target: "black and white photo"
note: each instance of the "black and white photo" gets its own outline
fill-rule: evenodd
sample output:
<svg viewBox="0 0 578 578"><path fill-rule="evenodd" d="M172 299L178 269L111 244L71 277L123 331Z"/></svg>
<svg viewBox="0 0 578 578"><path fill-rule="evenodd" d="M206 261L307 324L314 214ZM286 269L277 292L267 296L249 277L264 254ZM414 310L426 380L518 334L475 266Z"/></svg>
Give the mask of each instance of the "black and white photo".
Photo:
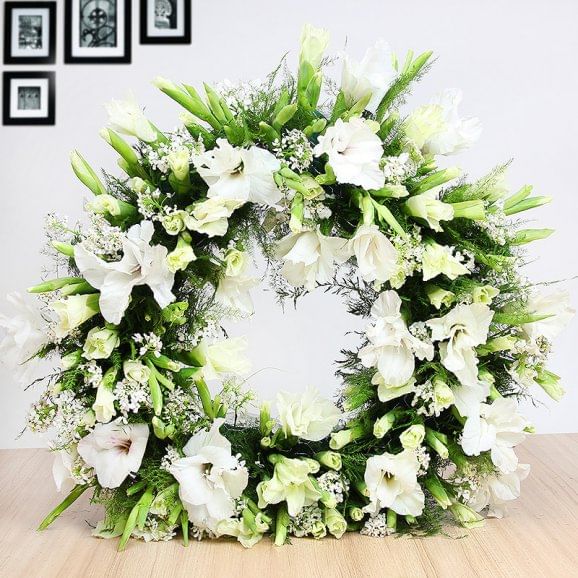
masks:
<svg viewBox="0 0 578 578"><path fill-rule="evenodd" d="M56 2L6 2L4 6L4 64L53 64L55 60L56 34Z"/></svg>
<svg viewBox="0 0 578 578"><path fill-rule="evenodd" d="M191 44L191 0L141 0L140 7L140 38L141 44Z"/></svg>
<svg viewBox="0 0 578 578"><path fill-rule="evenodd" d="M66 0L65 9L65 63L130 63L131 55L131 5L130 0Z"/></svg>
<svg viewBox="0 0 578 578"><path fill-rule="evenodd" d="M55 121L55 72L3 72L3 125L53 125Z"/></svg>

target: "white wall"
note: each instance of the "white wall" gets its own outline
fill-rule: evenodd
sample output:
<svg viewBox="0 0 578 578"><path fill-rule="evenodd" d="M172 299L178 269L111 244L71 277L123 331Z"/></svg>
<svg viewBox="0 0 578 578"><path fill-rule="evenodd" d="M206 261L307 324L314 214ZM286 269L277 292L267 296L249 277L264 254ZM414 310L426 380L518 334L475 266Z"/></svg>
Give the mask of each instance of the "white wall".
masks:
<svg viewBox="0 0 578 578"><path fill-rule="evenodd" d="M372 0L294 0L290 2L193 0L193 46L138 46L137 7L133 23L133 64L112 66L62 65L63 2L59 0L57 66L37 68L56 69L57 97L56 127L1 127L0 132L0 245L1 256L0 295L36 283L43 262L39 252L43 240L43 218L49 212L79 216L84 192L68 168L68 152L77 147L94 165L114 170L115 156L96 135L106 118L101 104L132 89L158 125L169 129L177 125L178 107L148 84L157 74L194 84L207 80L262 78L288 50L293 64L301 26L306 20L332 31L332 49L342 49L347 41L348 50L357 55L378 37L385 37L397 51L433 49L439 58L429 76L418 86L409 104L419 102L445 87L461 86L465 94L464 112L480 116L486 129L477 147L456 160L474 176L509 158L516 157L509 176L513 188L531 181L537 193L553 195L556 202L539 212L540 224L558 229L556 235L534 246L532 254L541 258L527 268L535 280L561 279L578 273L576 254L577 189L573 173L576 162L578 80L576 71L578 4L571 0L511 0L507 2L483 0L450 0L391 2ZM255 369L273 367L282 371L265 370L256 377L256 385L267 395L282 387L301 387L311 382L329 393L335 386L331 363L340 347L348 342L342 335L351 327L337 300L318 293L306 298L298 312L282 316L267 293L258 294L255 323L244 323L236 330L250 335ZM574 377L578 323L574 323L556 345L550 368L562 376L569 394L559 405L542 398L547 407L527 410L540 432L577 432L578 385ZM27 407L37 395L34 391L23 392L4 369L0 369L0 447L41 445L43 440L27 434L16 442L15 437L22 428ZM577 304L578 294L576 283L569 285Z"/></svg>

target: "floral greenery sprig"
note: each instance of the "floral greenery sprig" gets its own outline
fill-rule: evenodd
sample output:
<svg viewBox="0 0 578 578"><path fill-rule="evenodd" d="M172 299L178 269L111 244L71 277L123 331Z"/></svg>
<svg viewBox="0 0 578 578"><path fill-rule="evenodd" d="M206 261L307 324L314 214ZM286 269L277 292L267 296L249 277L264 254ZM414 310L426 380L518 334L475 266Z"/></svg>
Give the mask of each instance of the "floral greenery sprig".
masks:
<svg viewBox="0 0 578 578"><path fill-rule="evenodd" d="M551 229L524 229L515 216L550 201L525 186L511 195L504 183L505 166L470 184L458 168L438 166L438 159L467 149L480 135L479 120L459 117L460 92L447 91L402 119L397 109L411 86L428 68L431 52L401 61L380 41L358 63L346 55L338 94L325 93L324 54L329 35L308 25L303 30L297 77L275 71L264 83L196 88L157 78L153 84L183 108L182 126L168 134L151 124L134 100L107 105L111 123L100 135L116 150L125 178L100 178L79 153L72 153L72 169L94 196L86 205L91 224L85 229L51 217L48 235L57 263L65 262L69 272L29 289L42 299L37 309L15 294L9 300L17 316L0 320L8 332L0 347L27 370L38 359L58 355L61 368L46 378L46 388L30 413L27 426L34 431L56 430L54 475L58 490L70 493L40 525L44 529L88 489L107 512L94 535L119 538L122 550L131 537L155 540L232 536L248 548L270 533L279 546L292 536L341 537L347 530L378 537L396 532L431 533L443 525L447 511L465 528L482 524L482 512L501 517L507 502L517 497L529 467L519 463L513 449L533 429L518 412L517 400L540 386L555 400L564 394L557 376L545 367L552 340L573 313L562 294L540 296L518 272L524 244L549 236ZM250 290L260 281L251 272L251 253L257 248L268 260L271 285L281 298L295 298L319 286L344 297L348 311L369 319L358 348L343 351L337 374L344 382L335 405L310 388L305 394L279 393L274 413L268 402L257 405L241 377L249 371L243 338L225 336L221 321L253 314Z"/></svg>

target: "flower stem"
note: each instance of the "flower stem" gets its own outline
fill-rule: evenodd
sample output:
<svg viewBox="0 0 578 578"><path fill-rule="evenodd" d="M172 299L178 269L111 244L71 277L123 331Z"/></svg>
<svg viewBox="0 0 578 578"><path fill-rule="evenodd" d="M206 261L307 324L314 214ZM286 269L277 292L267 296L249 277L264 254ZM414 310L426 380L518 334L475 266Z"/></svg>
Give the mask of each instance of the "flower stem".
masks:
<svg viewBox="0 0 578 578"><path fill-rule="evenodd" d="M53 510L46 517L41 523L38 528L39 531L44 530L70 506L80 497L89 486L89 484L84 484L82 485L76 485L64 500Z"/></svg>
<svg viewBox="0 0 578 578"><path fill-rule="evenodd" d="M275 546L283 546L286 540L289 521L289 515L286 507L284 504L279 507L277 514L275 529Z"/></svg>

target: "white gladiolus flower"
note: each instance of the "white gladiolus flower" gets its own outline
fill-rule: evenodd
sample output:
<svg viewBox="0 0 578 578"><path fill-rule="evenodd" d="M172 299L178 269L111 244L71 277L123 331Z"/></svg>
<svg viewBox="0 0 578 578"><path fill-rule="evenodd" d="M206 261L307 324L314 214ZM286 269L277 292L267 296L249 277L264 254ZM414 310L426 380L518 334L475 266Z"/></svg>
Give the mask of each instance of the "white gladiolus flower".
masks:
<svg viewBox="0 0 578 578"><path fill-rule="evenodd" d="M136 473L140 468L148 440L149 430L147 424L123 424L119 419L106 424L97 424L92 431L78 442L78 452L86 464L94 469L99 483L103 488L118 488L130 473Z"/></svg>
<svg viewBox="0 0 578 578"><path fill-rule="evenodd" d="M329 127L319 140L314 149L315 156L321 156L327 154L329 163L334 171L337 182L357 185L367 190L379 189L385 185L385 177L379 165L383 152L381 139L374 132L368 122L358 117L354 117L345 123L341 118L337 120L334 126Z"/></svg>
<svg viewBox="0 0 578 578"><path fill-rule="evenodd" d="M228 226L228 219L233 213L238 208L243 204L243 201L218 197L214 197L194 204L189 208L189 214L185 219L185 224L188 229L200 233L205 234L210 237L218 236L222 236L227 232Z"/></svg>
<svg viewBox="0 0 578 578"><path fill-rule="evenodd" d="M397 270L398 252L393 245L385 235L381 233L378 226L374 224L366 224L359 226L353 237L349 240L348 251L356 256L359 271L364 281L369 282L376 281L382 283L388 281Z"/></svg>
<svg viewBox="0 0 578 578"><path fill-rule="evenodd" d="M309 63L315 69L319 68L325 50L329 42L329 33L324 29L314 27L310 24L305 24L302 29L300 40L300 63Z"/></svg>
<svg viewBox="0 0 578 578"><path fill-rule="evenodd" d="M365 108L371 112L375 112L381 100L398 74L393 65L393 56L390 46L380 39L373 47L368 48L363 58L360 62L355 61L346 55L344 58L341 85L341 89L349 106L351 106L363 98L371 94L371 99Z"/></svg>
<svg viewBox="0 0 578 578"><path fill-rule="evenodd" d="M539 337L543 337L551 341L561 332L574 316L576 311L569 305L569 295L567 291L561 291L547 295L543 294L533 295L528 299L527 308L529 313L535 315L547 315L551 316L541 320L522 325L525 334L529 340L534 341Z"/></svg>
<svg viewBox="0 0 578 578"><path fill-rule="evenodd" d="M171 290L174 282L174 274L169 270L166 259L168 253L167 248L161 245L149 245L155 229L151 221L144 221L131 227L122 241L124 257L118 262L106 262L87 250L80 244L75 246L75 261L84 278L94 287L100 290L100 309L103 316L110 323L119 324L128 305L133 287L140 285L148 285L151 289L155 299L162 309L170 304L175 298Z"/></svg>
<svg viewBox="0 0 578 578"><path fill-rule="evenodd" d="M370 343L359 351L359 357L364 367L377 367L386 388L390 386L394 388L407 384L412 377L415 367L415 358L432 360L434 352L432 345L421 341L410 333L401 314L401 299L395 291L389 290L381 293L372 308L371 315L375 322L366 329L366 335Z"/></svg>
<svg viewBox="0 0 578 578"><path fill-rule="evenodd" d="M441 93L431 104L420 107L408 117L404 125L404 132L425 154L448 155L460 152L470 147L479 137L481 133L481 124L478 118L460 118L457 110L462 98L461 90L449 89Z"/></svg>
<svg viewBox="0 0 578 578"><path fill-rule="evenodd" d="M248 149L235 148L225 139L217 139L217 147L195 157L194 162L199 174L209 186L208 197L213 197L244 202L251 202L274 206L283 197L275 182L272 174L280 169L280 162L273 154L266 150L255 146Z"/></svg>
<svg viewBox="0 0 578 578"><path fill-rule="evenodd" d="M57 492L69 493L77 484L72 474L73 467L76 456L76 450L72 453L65 450L59 450L55 452L52 470L53 478L56 486Z"/></svg>
<svg viewBox="0 0 578 578"><path fill-rule="evenodd" d="M26 302L24 296L15 292L7 295L6 299L10 307L10 316L0 314L0 327L3 331L0 335L0 359L14 371L16 379L23 384L30 381L38 363L30 359L35 354L47 343L47 325L39 310Z"/></svg>
<svg viewBox="0 0 578 578"><path fill-rule="evenodd" d="M203 375L206 380L218 379L221 374L234 373L232 374L243 375L250 371L251 367L251 363L245 355L248 345L245 337L238 337L220 340L210 344L203 340L195 350L203 366Z"/></svg>
<svg viewBox="0 0 578 578"><path fill-rule="evenodd" d="M503 473L510 473L516 470L518 463L518 459L512 447L522 442L526 436L525 429L528 425L527 419L517 413L518 403L513 398L498 398L491 404L480 404L480 416L470 416L466 421L462 434L461 445L466 455L478 455L484 451L490 451L492 462Z"/></svg>
<svg viewBox="0 0 578 578"><path fill-rule="evenodd" d="M88 360L103 359L107 359L111 355L113 351L119 344L120 340L118 332L112 329L107 328L95 327L88 332L83 348L83 357Z"/></svg>
<svg viewBox="0 0 578 578"><path fill-rule="evenodd" d="M475 350L477 346L486 343L490 324L494 313L488 306L480 303L458 305L443 317L430 320L426 322L432 331L432 341L443 341L439 346L441 360L443 365L455 374L462 386L453 390L455 398L455 405L463 416L476 415L479 403L485 399L489 392L489 384L485 383L478 378L478 360Z"/></svg>
<svg viewBox="0 0 578 578"><path fill-rule="evenodd" d="M154 128L145 116L131 93L126 101L111 100L111 102L104 105L109 117L109 122L112 128L118 132L127 135L136 137L142 141L147 142L154 142L157 138L157 133Z"/></svg>
<svg viewBox="0 0 578 578"><path fill-rule="evenodd" d="M317 282L328 282L332 279L335 268L335 263L342 264L350 257L347 240L343 238L326 236L317 228L316 230L291 233L279 241L277 247L277 257L285 261L281 272L290 284L297 287L303 286L310 291L314 289Z"/></svg>
<svg viewBox="0 0 578 578"><path fill-rule="evenodd" d="M470 270L454 255L451 247L450 247L433 242L429 242L425 248L422 257L422 271L424 282L436 277L442 273L452 280L456 279L458 276L470 274Z"/></svg>
<svg viewBox="0 0 578 578"><path fill-rule="evenodd" d="M114 406L115 397L113 392L105 385L102 382L98 387L95 401L92 407L95 413L96 421L103 423L108 423L116 414L116 410Z"/></svg>
<svg viewBox="0 0 578 578"><path fill-rule="evenodd" d="M274 473L271 479L261 482L257 487L257 493L259 497L258 507L264 508L269 504L275 504L286 501L289 515L296 516L304 507L315 503L321 498L321 494L314 485L310 477L312 473L312 460L296 459L279 456L279 460L275 464Z"/></svg>
<svg viewBox="0 0 578 578"><path fill-rule="evenodd" d="M240 497L248 483L248 471L236 456L231 455L231 443L218 431L225 419L218 419L213 422L210 431L201 431L192 436L182 450L186 457L174 461L169 470L179 483L179 496L189 515L189 519L197 528L217 533L218 523L232 517L235 512L235 500Z"/></svg>
<svg viewBox="0 0 578 578"><path fill-rule="evenodd" d="M370 457L367 461L364 479L369 493L370 503L362 509L374 515L378 513L384 508L389 508L401 515L420 516L424 508L425 496L416 477L420 467L415 451L405 450L398 454L387 453Z"/></svg>
<svg viewBox="0 0 578 578"><path fill-rule="evenodd" d="M59 317L58 323L54 328L54 332L57 338L62 338L69 334L72 330L78 327L99 312L99 297L96 293L86 295L75 295L53 302L51 306Z"/></svg>
<svg viewBox="0 0 578 578"><path fill-rule="evenodd" d="M424 220L432 230L439 232L443 230L440 224L441 220L453 220L454 212L452 205L443 202L438 199L436 190L432 189L421 194L410 197L404 204L406 211L411 216Z"/></svg>
<svg viewBox="0 0 578 578"><path fill-rule="evenodd" d="M338 408L328 400L321 397L318 391L309 387L304 394L291 394L287 392L278 392L277 397L277 408L283 431L286 436L292 435L310 441L320 441L329 435L338 422L342 414Z"/></svg>
<svg viewBox="0 0 578 578"><path fill-rule="evenodd" d="M530 466L527 464L518 464L517 468L513 471L506 474L490 475L482 479L478 488L473 493L468 501L468 505L477 512L479 512L488 506L488 517L502 518L507 512L507 502L517 499L520 495L521 489L521 481L527 477L530 471Z"/></svg>
<svg viewBox="0 0 578 578"><path fill-rule="evenodd" d="M376 372L373 377L371 383L377 386L378 399L384 403L391 400L416 391L416 381L412 376L407 382L400 385L393 385L386 383L382 375L378 372Z"/></svg>

